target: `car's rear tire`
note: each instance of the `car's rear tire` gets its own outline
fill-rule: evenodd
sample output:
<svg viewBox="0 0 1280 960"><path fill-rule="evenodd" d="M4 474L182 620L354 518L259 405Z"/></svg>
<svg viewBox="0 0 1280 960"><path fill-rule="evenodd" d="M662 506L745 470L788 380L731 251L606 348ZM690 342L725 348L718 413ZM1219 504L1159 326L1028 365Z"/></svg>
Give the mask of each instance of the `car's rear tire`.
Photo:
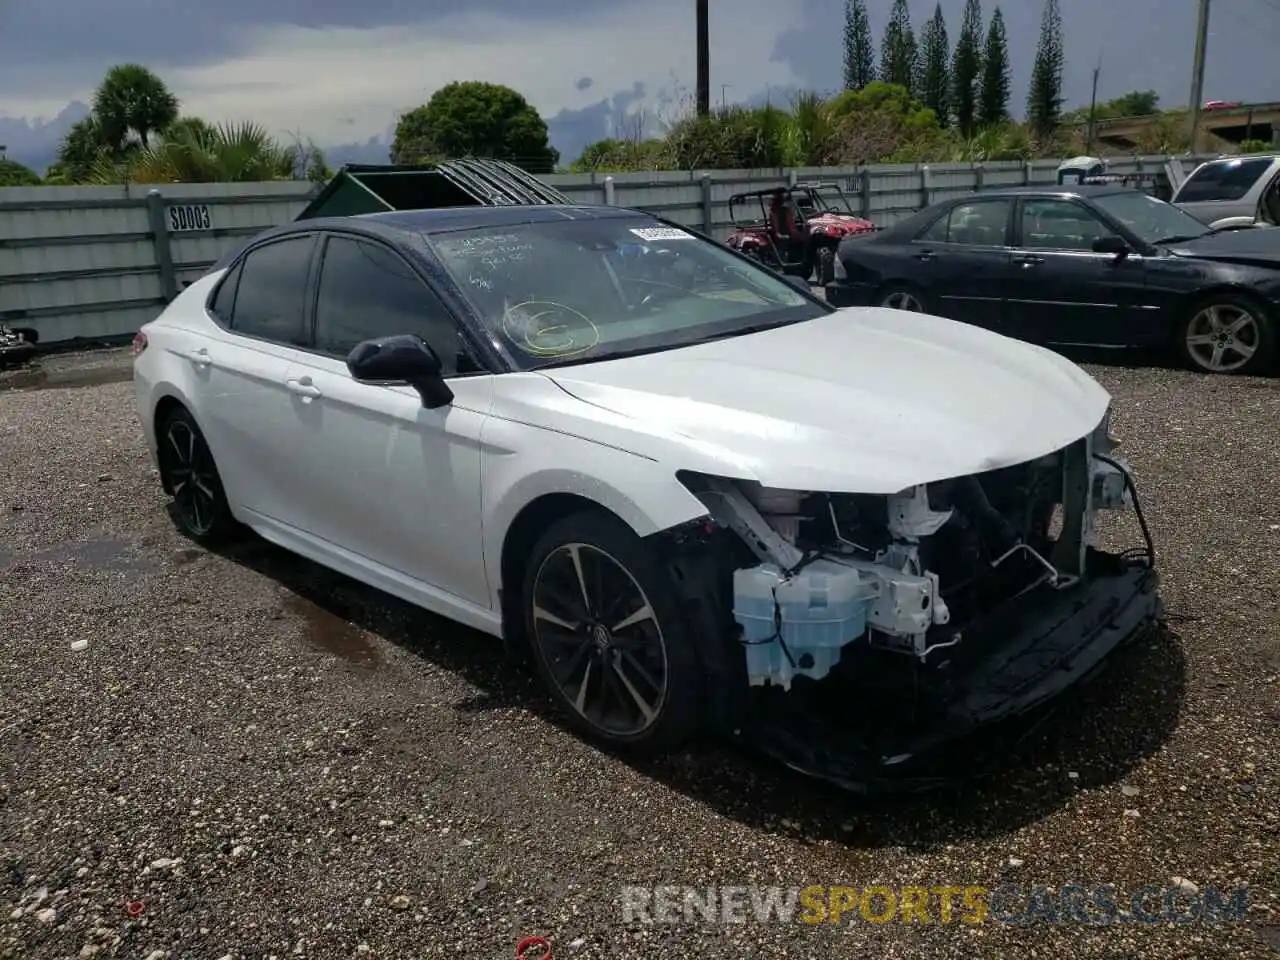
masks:
<svg viewBox="0 0 1280 960"><path fill-rule="evenodd" d="M212 454L202 433L189 411L179 406L164 415L157 427L158 463L163 486L174 498L172 515L179 530L192 540L209 546L230 539L239 529L230 509Z"/></svg>
<svg viewBox="0 0 1280 960"><path fill-rule="evenodd" d="M536 671L557 707L584 736L605 745L650 753L671 749L691 736L701 723L702 670L678 602L674 583L649 546L615 516L595 510L572 514L553 523L538 540L527 563L522 592L522 608Z"/></svg>
<svg viewBox="0 0 1280 960"><path fill-rule="evenodd" d="M816 269L818 284L824 286L834 280L835 268L835 249L829 246L825 246L818 249L816 259Z"/></svg>
<svg viewBox="0 0 1280 960"><path fill-rule="evenodd" d="M1274 360L1276 348L1275 320L1266 307L1259 301L1247 295L1224 291L1208 295L1192 304L1185 310L1177 329L1175 347L1182 362L1195 371L1216 374L1245 374L1269 370Z"/></svg>
<svg viewBox="0 0 1280 960"><path fill-rule="evenodd" d="M878 306L904 310L909 312L932 313L931 305L925 294L920 290L912 285L894 283L886 286L877 293L876 302Z"/></svg>

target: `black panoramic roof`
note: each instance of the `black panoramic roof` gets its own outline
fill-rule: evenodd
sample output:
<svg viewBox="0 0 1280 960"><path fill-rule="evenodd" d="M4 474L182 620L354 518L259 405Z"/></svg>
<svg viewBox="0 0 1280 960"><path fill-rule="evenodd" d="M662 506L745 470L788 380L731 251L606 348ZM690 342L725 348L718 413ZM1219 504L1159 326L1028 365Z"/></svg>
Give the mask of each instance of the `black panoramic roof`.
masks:
<svg viewBox="0 0 1280 960"><path fill-rule="evenodd" d="M398 230L428 234L478 228L514 226L520 224L578 220L648 217L652 215L636 210L612 206L596 205L537 204L523 205L482 206L400 211L370 214L352 219Z"/></svg>
<svg viewBox="0 0 1280 960"><path fill-rule="evenodd" d="M430 235L477 228L501 228L524 224L587 220L620 219L653 219L653 215L640 210L606 205L570 205L541 203L528 205L477 206L384 212L351 216L316 217L294 221L265 231L226 253L209 271L215 271L227 268L248 246L292 235L321 230L367 234L394 242L398 237Z"/></svg>

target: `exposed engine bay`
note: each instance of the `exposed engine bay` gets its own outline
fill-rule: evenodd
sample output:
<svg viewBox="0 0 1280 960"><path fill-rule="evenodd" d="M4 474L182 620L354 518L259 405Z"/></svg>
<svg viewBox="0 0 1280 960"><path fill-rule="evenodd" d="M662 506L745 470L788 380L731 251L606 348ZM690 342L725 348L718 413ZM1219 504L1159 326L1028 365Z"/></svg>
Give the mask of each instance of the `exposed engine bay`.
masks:
<svg viewBox="0 0 1280 960"><path fill-rule="evenodd" d="M1154 551L1127 464L1115 456L1106 418L1094 433L1046 457L1007 468L913 487L889 496L766 489L756 484L706 477L687 477L685 481L703 501L717 524L734 532L740 542L733 559L733 615L750 685L790 689L797 676L822 681L855 651L911 661L913 677L950 664L964 651L969 624L1035 590L1069 593L1089 579L1098 510L1136 509L1147 546L1117 557L1119 568L1131 557L1153 567Z"/></svg>

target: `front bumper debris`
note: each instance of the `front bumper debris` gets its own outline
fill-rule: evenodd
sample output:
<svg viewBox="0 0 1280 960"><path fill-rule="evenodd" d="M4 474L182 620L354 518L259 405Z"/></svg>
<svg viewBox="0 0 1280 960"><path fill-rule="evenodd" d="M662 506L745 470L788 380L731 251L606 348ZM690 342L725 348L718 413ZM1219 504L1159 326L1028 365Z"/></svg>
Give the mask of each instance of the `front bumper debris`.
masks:
<svg viewBox="0 0 1280 960"><path fill-rule="evenodd" d="M937 787L962 775L981 773L996 758L983 749L981 733L992 732L991 745L1002 752L1033 729L1032 714L1042 719L1062 694L1099 672L1118 649L1153 629L1162 611L1156 570L1145 561L1127 562L1101 553L1099 559L1114 563L1118 569L1065 591L1042 585L966 627L964 646L980 652L950 681L946 696L920 710L910 724L887 722L885 717L865 719L868 703L846 693L836 711L776 700L784 715L772 715L742 733L768 754L797 770L857 792ZM994 732L1017 728L1013 741Z"/></svg>

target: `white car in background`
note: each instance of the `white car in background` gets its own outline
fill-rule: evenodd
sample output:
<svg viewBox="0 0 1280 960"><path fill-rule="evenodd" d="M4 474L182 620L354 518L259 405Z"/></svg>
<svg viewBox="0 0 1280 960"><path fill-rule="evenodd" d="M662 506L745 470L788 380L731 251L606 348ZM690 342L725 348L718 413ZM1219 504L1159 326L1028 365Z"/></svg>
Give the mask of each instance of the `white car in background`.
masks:
<svg viewBox="0 0 1280 960"><path fill-rule="evenodd" d="M1200 164L1180 186L1170 201L1214 230L1261 226L1269 227L1280 225L1280 155L1258 155L1220 158Z"/></svg>
<svg viewBox="0 0 1280 960"><path fill-rule="evenodd" d="M544 205L405 212L299 222L264 234L185 291L135 339L135 380L140 421L183 532L212 545L247 527L288 550L506 642L526 655L558 706L581 732L607 745L663 751L706 729L742 737L795 767L852 787L931 775L935 747L1050 703L1153 622L1159 608L1152 544L1117 555L1093 546L1098 511L1137 505L1128 471L1112 452L1108 394L1082 370L1052 352L946 319L880 308L836 310L789 281L708 239L635 210Z"/></svg>

